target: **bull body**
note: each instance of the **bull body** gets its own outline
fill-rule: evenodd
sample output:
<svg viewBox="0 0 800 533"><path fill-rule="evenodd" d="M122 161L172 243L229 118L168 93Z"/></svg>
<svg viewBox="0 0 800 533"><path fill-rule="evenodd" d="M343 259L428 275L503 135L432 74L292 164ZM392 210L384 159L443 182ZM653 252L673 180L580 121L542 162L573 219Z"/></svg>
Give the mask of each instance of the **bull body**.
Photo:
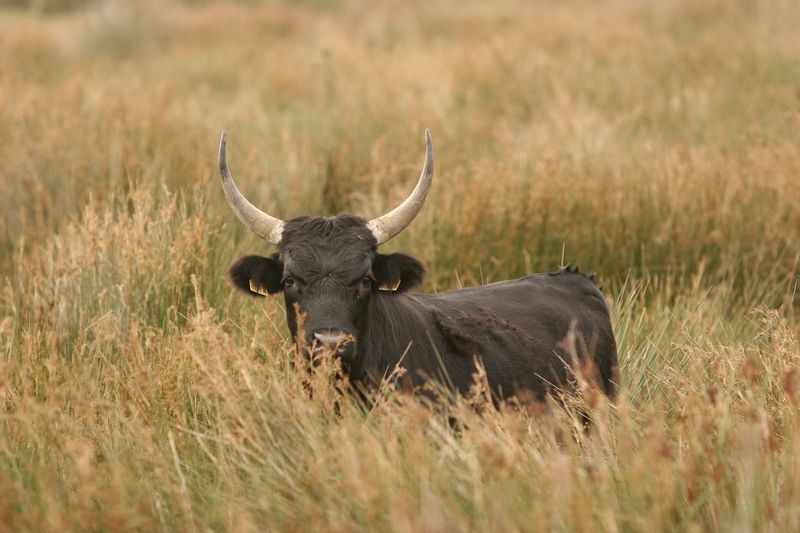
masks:
<svg viewBox="0 0 800 533"><path fill-rule="evenodd" d="M454 290L436 295L418 294L379 294L370 306L365 330L361 337L353 364L348 366L350 377L358 382L374 384L400 364L405 368L408 382L417 388L432 378L464 394L474 381L476 359L484 366L488 383L495 398L506 398L524 391L542 400L549 390L572 387L575 355L585 364L587 356L593 358L602 390L611 397L615 392L617 354L608 311L602 292L591 279L569 268L555 273L535 275L473 288ZM576 341L572 346L567 340L572 327Z"/></svg>

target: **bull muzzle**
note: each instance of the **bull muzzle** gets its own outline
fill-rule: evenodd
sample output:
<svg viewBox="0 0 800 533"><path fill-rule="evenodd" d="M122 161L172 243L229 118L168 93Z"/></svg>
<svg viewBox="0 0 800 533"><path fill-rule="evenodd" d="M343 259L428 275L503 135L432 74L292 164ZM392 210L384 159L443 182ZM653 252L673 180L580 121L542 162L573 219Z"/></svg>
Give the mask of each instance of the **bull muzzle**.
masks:
<svg viewBox="0 0 800 533"><path fill-rule="evenodd" d="M356 339L353 335L342 330L327 328L315 331L307 334L305 339L306 343L304 350L313 359L330 354L340 358L343 362L352 363L355 358Z"/></svg>

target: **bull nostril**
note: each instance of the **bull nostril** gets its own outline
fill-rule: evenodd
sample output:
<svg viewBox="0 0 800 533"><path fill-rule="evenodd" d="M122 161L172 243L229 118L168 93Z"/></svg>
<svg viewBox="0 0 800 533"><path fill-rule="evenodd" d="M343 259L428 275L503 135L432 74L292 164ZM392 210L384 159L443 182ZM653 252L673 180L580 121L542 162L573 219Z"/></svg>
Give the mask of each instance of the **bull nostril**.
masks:
<svg viewBox="0 0 800 533"><path fill-rule="evenodd" d="M316 340L315 336L313 333L309 333L305 335L305 345L310 348L311 347L315 344Z"/></svg>

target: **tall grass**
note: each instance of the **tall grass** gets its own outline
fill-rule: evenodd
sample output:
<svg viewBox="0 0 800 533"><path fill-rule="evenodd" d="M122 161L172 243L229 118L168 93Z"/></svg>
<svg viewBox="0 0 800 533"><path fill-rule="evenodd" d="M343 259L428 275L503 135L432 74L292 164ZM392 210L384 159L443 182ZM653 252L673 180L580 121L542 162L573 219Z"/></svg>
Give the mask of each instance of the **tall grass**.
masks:
<svg viewBox="0 0 800 533"><path fill-rule="evenodd" d="M787 2L606 2L456 4L412 3L37 2L0 8L0 276L0 529L397 530L796 530L800 528L800 343L796 293L800 272L800 59L800 6ZM590 411L595 424L587 434L567 410L534 406L474 407L481 395L432 408L386 388L369 409L339 394L325 372L316 373L313 397L295 369L280 300L254 301L233 293L223 275L238 254L268 251L230 214L217 183L215 159L219 130L229 130L231 169L248 198L279 216L347 210L374 217L408 194L422 163L424 127L433 130L437 164L434 189L422 214L389 248L406 250L427 262L429 291L487 282L574 263L598 272L605 286L621 357L621 395L613 405L588 394L571 399Z"/></svg>

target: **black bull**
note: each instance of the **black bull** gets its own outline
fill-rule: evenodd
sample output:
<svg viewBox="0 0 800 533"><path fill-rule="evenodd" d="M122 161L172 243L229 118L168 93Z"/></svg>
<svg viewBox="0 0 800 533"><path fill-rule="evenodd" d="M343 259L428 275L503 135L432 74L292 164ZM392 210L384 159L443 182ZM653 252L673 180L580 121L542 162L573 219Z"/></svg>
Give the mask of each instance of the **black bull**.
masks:
<svg viewBox="0 0 800 533"><path fill-rule="evenodd" d="M595 369L598 385L610 398L615 395L617 376L617 352L608 311L602 292L592 279L571 269L431 295L408 291L421 282L425 272L422 263L406 254L378 254L378 242L373 223L348 213L331 217L301 216L286 221L268 220L269 224L279 224L278 237L270 240L278 245L279 252L267 257L248 255L232 264L229 275L237 288L252 295L284 293L289 329L298 349L308 355L320 349L332 352L341 359L342 367L353 383L373 386L400 365L406 370L402 384L419 389L431 378L464 394L474 382L475 362L480 360L494 399L504 399L520 394L541 399L554 390L569 390L574 386L576 365ZM220 158L224 187L227 173L223 135ZM275 227L250 227L262 237ZM432 150L428 136L428 155L432 177ZM249 224L250 218L241 215L232 201L236 215Z"/></svg>

